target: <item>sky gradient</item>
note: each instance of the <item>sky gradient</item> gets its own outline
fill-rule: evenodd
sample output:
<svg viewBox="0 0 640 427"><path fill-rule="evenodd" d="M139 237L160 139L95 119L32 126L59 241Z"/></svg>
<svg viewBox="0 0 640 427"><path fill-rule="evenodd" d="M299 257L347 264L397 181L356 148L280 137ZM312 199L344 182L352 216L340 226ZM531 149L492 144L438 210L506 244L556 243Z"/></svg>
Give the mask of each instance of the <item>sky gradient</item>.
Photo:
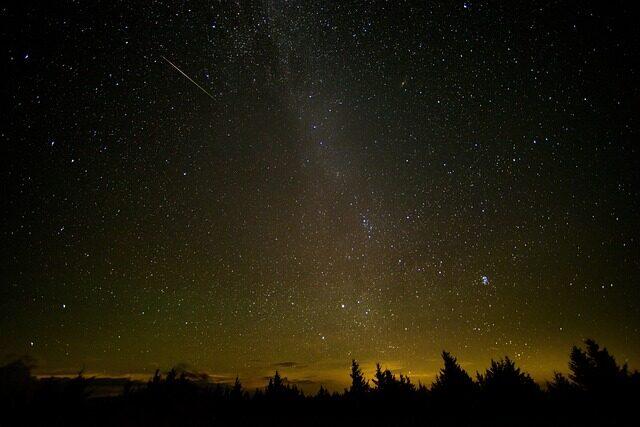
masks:
<svg viewBox="0 0 640 427"><path fill-rule="evenodd" d="M608 347L618 360L640 368L640 306L638 229L640 166L638 159L638 26L628 3L524 2L156 2L140 8L129 2L61 2L52 5L26 4L1 7L1 37L8 42L2 98L9 104L0 134L8 164L3 173L0 311L0 357L27 354L35 358L41 374L78 372L142 376L181 363L223 379L237 376L253 386L277 369L304 387L317 389L321 382L334 389L346 385L351 358L360 359L369 375L376 361L428 384L441 364L440 351L449 350L471 373L485 368L491 359L508 355L539 380L566 369L570 347L588 336Z"/></svg>

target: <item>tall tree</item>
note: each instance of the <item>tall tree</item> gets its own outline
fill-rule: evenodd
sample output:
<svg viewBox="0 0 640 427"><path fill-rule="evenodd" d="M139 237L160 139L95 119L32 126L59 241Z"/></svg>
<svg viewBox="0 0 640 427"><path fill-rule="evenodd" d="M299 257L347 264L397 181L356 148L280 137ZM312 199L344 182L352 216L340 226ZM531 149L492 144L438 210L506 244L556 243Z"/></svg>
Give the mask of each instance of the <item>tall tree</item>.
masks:
<svg viewBox="0 0 640 427"><path fill-rule="evenodd" d="M523 401L528 397L535 395L540 391L539 387L527 373L521 371L509 357L506 355L504 359L497 361L492 360L491 365L486 371L484 375L478 374L478 383L483 392L489 395L499 395L507 399L512 400L520 399Z"/></svg>
<svg viewBox="0 0 640 427"><path fill-rule="evenodd" d="M230 398L235 400L239 400L243 398L244 397L244 393L243 388L238 376L236 376L234 384L230 391Z"/></svg>
<svg viewBox="0 0 640 427"><path fill-rule="evenodd" d="M400 375L399 379L388 369L382 370L381 366L378 362L376 365L376 372L373 381L376 386L376 392L380 395L393 398L405 397L415 391L415 387L407 376Z"/></svg>
<svg viewBox="0 0 640 427"><path fill-rule="evenodd" d="M444 366L441 370L431 388L431 391L438 396L458 396L456 397L468 396L473 392L475 385L472 379L465 370L461 368L454 356L443 350L442 355Z"/></svg>
<svg viewBox="0 0 640 427"><path fill-rule="evenodd" d="M286 379L281 377L278 371L276 371L274 376L270 378L267 386L265 392L265 396L270 398L279 399L295 399L304 397L303 393L294 385L286 384L285 385Z"/></svg>
<svg viewBox="0 0 640 427"><path fill-rule="evenodd" d="M315 397L316 399L321 400L328 400L332 397L331 396L327 390L321 385L319 390Z"/></svg>
<svg viewBox="0 0 640 427"><path fill-rule="evenodd" d="M604 391L612 389L622 385L628 382L630 378L627 365L619 366L614 357L610 354L606 348L602 348L592 339L585 340L586 349L584 350L576 346L572 348L570 355L569 370L569 379L580 389L586 391Z"/></svg>
<svg viewBox="0 0 640 427"><path fill-rule="evenodd" d="M356 396L360 396L369 391L369 386L368 382L365 378L363 373L357 361L354 359L352 360L351 371L350 376L352 381L350 389L348 390L349 394Z"/></svg>

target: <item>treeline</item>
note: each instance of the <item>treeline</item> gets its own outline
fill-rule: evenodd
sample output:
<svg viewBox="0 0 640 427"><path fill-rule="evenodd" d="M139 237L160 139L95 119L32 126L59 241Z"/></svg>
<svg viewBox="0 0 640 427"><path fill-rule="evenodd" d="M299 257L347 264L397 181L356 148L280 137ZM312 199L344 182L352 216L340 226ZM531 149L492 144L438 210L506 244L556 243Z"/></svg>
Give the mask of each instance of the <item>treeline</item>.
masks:
<svg viewBox="0 0 640 427"><path fill-rule="evenodd" d="M484 373L476 373L475 379L461 367L454 356L446 351L442 352L443 366L431 386L413 383L409 377L396 374L378 364L374 376L367 380L356 360L351 361L351 385L341 393L330 392L321 386L316 394L306 396L295 384L291 384L276 371L264 388L251 391L245 389L237 377L233 385L211 384L206 377L173 368L163 376L158 370L148 383L124 382L122 394L113 396L91 397L91 389L96 380L82 375L68 379L36 379L31 375L32 365L22 359L0 367L0 425L17 424L65 425L76 423L86 425L215 425L219 424L248 425L425 425L445 423L455 425L613 425L638 425L637 407L640 400L640 374L629 370L626 364L619 365L611 354L592 340L585 340L585 348L573 347L569 355L568 376L558 373L542 387L508 357L492 361Z"/></svg>

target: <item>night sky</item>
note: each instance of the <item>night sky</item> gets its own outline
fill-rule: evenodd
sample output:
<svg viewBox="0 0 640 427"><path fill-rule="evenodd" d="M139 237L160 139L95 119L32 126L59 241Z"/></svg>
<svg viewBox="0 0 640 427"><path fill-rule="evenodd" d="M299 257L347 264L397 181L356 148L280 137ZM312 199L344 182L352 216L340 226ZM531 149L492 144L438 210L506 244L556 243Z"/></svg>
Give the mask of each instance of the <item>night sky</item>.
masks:
<svg viewBox="0 0 640 427"><path fill-rule="evenodd" d="M222 381L237 375L247 384L259 384L276 369L303 387L339 387L347 382L351 358L360 360L368 375L375 361L429 385L440 366L441 349L452 351L471 374L506 354L540 381L566 369L570 347L591 336L636 369L640 364L640 252L638 241L640 198L638 49L640 33L632 2L401 2L350 2L240 1L232 2L29 1L0 7L0 32L3 41L2 126L2 279L0 289L0 357L28 354L36 359L40 374L73 373L84 367L89 374L149 376L155 369L182 363Z"/></svg>

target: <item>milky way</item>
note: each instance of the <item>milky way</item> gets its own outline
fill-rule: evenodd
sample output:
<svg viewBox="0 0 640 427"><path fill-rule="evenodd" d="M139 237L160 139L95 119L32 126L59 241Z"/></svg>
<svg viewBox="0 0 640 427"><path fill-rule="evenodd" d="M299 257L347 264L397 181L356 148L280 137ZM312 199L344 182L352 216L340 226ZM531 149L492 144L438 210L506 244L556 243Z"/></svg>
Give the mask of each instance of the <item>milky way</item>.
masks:
<svg viewBox="0 0 640 427"><path fill-rule="evenodd" d="M2 250L3 281L0 290L0 346L5 353L35 356L41 373L75 372L81 367L107 375L148 373L182 362L215 375L257 380L278 367L290 378L331 385L346 382L350 360L357 357L368 370L376 360L428 383L439 366L438 353L447 348L472 372L507 353L539 379L565 368L569 347L589 335L610 348L620 360L640 364L640 298L637 231L639 210L637 23L625 2L598 6L544 2L498 4L482 2L275 2L153 3L139 8L130 2L92 2L2 7L0 31L7 44L3 98L8 108L1 131L8 167L3 169ZM188 81L161 58L169 58L194 80Z"/></svg>

